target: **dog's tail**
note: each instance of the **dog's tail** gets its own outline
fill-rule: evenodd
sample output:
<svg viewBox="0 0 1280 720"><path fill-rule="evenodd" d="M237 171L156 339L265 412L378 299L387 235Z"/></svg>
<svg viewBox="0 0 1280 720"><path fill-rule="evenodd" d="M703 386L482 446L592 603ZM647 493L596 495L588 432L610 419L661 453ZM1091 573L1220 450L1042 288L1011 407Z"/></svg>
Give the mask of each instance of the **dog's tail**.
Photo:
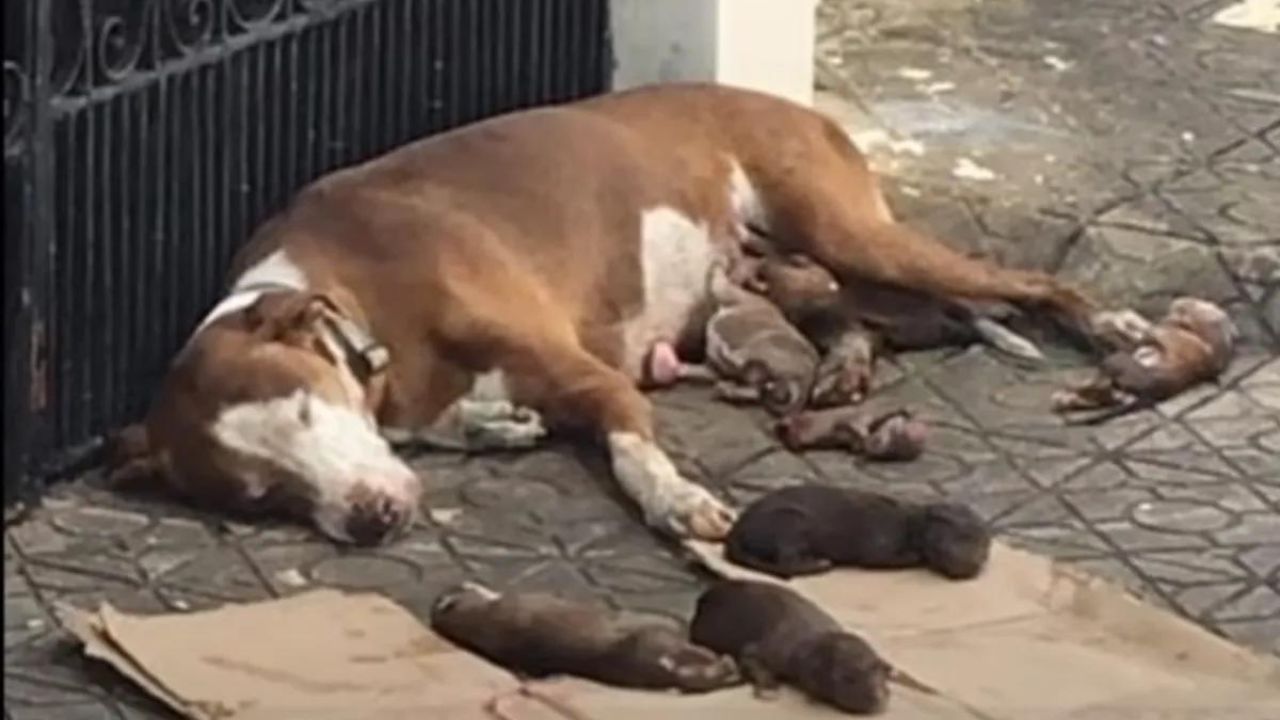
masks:
<svg viewBox="0 0 1280 720"><path fill-rule="evenodd" d="M153 492L164 484L166 476L166 468L163 460L153 447L149 433L144 423L134 423L120 430L108 438L106 462L108 482L115 490Z"/></svg>
<svg viewBox="0 0 1280 720"><path fill-rule="evenodd" d="M1044 362L1046 358L1037 345L1025 337L1015 332L993 319L976 314L971 322L976 333L987 343L996 349L1017 358L1038 363Z"/></svg>

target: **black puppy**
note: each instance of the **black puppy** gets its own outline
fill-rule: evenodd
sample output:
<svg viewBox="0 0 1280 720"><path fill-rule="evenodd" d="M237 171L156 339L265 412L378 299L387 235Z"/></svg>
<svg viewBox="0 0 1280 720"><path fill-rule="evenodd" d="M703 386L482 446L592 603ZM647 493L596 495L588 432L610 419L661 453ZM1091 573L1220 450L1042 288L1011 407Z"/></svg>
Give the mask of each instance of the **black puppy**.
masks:
<svg viewBox="0 0 1280 720"><path fill-rule="evenodd" d="M731 580L721 581L700 596L690 630L691 641L714 651L735 657L745 678L755 686L757 694L765 697L781 683L792 685L812 698L850 713L873 714L885 709L889 695L888 682L894 671L865 640L843 629L835 619L807 599L786 588L770 583Z"/></svg>
<svg viewBox="0 0 1280 720"><path fill-rule="evenodd" d="M500 594L474 583L465 583L441 595L431 610L431 628L447 639L510 670L534 677L568 674L622 687L704 692L742 683L734 661L695 645L676 630L657 624L629 625L607 610L539 593Z"/></svg>
<svg viewBox="0 0 1280 720"><path fill-rule="evenodd" d="M969 507L951 503L917 504L874 493L812 485L782 488L757 500L743 511L725 541L725 556L732 563L781 577L816 574L837 566L883 569L926 567L950 579L967 579L979 574L989 555L991 537L980 518Z"/></svg>

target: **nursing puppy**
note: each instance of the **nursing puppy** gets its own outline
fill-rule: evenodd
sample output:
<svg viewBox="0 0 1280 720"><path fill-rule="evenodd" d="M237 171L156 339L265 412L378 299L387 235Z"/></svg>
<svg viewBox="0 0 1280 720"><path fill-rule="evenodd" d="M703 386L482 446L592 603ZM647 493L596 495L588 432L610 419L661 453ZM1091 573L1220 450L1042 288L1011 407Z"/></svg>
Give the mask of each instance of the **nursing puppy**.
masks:
<svg viewBox="0 0 1280 720"><path fill-rule="evenodd" d="M1040 361L1044 357L1035 344L1001 325L991 314L992 309L973 303L942 298L863 280L839 283L823 271L811 270L812 259L791 254L782 261L766 240L756 237L744 247L755 267L745 279L745 286L770 298L822 355L808 405L819 409L859 403L870 393L878 358L886 351L911 351L984 342L1000 351L1023 360Z"/></svg>
<svg viewBox="0 0 1280 720"><path fill-rule="evenodd" d="M1238 330L1225 311L1217 305L1197 298L1179 297L1172 302L1165 317L1153 325L1134 312L1100 313L1098 334L1117 349L1104 358L1095 377L1087 383L1055 393L1052 400L1053 410L1062 413L1101 409L1110 410L1076 422L1083 424L1096 424L1167 400L1200 383L1216 380L1228 367L1233 357Z"/></svg>
<svg viewBox="0 0 1280 720"><path fill-rule="evenodd" d="M841 449L873 460L886 461L907 461L916 459L923 453L928 433L928 426L905 409L877 415L858 407L846 406L835 408L802 412L779 420L774 429L787 447L794 452L806 449Z"/></svg>
<svg viewBox="0 0 1280 720"><path fill-rule="evenodd" d="M746 279L746 287L767 296L818 350L821 356L807 404L813 407L831 407L861 402L870 392L877 358L883 345L883 336L868 329L857 316L850 313L845 290L826 270L804 255L779 256L767 252L756 264L754 273Z"/></svg>
<svg viewBox="0 0 1280 720"><path fill-rule="evenodd" d="M894 671L865 640L843 629L838 622L815 604L788 589L771 583L730 580L720 581L700 596L690 628L692 642L736 659L745 678L755 686L758 695L766 697L782 683L789 684L814 699L853 714L875 714L885 709L889 698L888 682Z"/></svg>
<svg viewBox="0 0 1280 720"><path fill-rule="evenodd" d="M441 595L431 610L431 627L447 639L510 670L533 677L569 674L620 687L679 690L683 692L704 692L741 683L735 662L689 642L677 631L661 625L626 623L607 610L538 593L500 594L474 583L465 583Z"/></svg>
<svg viewBox="0 0 1280 720"><path fill-rule="evenodd" d="M786 487L764 496L746 508L730 531L725 544L725 558L736 564L783 578L820 573L837 566L882 569L923 567L950 579L967 579L979 575L989 556L991 537L980 518L967 506L949 503L912 503L874 493L814 485Z"/></svg>
<svg viewBox="0 0 1280 720"><path fill-rule="evenodd" d="M827 270L803 256L764 260L757 274L745 281L750 290L733 282L729 268L715 268L710 281L714 308L705 330L705 367L681 362L670 344L660 343L651 350L649 364L652 384L668 384L681 380L722 380L716 387L719 398L736 402L760 402L769 412L783 416L802 410L809 397L819 359L817 351L787 316L800 317L839 298L839 286ZM786 266L789 282L766 285L758 279L773 266Z"/></svg>

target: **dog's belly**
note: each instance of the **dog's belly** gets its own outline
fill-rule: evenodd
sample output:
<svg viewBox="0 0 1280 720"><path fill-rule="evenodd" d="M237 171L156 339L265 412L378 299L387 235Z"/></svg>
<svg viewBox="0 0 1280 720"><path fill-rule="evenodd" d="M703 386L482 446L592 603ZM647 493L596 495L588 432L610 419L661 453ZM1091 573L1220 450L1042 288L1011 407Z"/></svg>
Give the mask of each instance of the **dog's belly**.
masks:
<svg viewBox="0 0 1280 720"><path fill-rule="evenodd" d="M671 207L661 206L644 211L641 221L640 270L643 276L643 305L640 313L623 324L623 370L634 379L640 379L645 356L656 341L676 341L691 330L690 326L709 297L708 284L711 268L726 252L722 243L717 243L707 222L696 220Z"/></svg>

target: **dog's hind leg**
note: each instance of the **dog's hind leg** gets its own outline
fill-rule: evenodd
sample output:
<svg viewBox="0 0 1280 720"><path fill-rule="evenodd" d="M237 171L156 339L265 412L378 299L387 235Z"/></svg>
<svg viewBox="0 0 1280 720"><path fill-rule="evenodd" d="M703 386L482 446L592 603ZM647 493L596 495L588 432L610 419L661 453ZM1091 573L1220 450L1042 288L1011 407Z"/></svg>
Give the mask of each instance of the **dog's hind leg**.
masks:
<svg viewBox="0 0 1280 720"><path fill-rule="evenodd" d="M826 126L823 139L804 157L806 172L780 172L751 179L760 189L768 210L770 233L788 249L810 254L845 281L873 280L942 297L1000 300L1047 307L1079 331L1089 335L1091 315L1098 309L1088 297L1044 272L1005 268L961 253L894 220L869 167L843 131L833 123Z"/></svg>

